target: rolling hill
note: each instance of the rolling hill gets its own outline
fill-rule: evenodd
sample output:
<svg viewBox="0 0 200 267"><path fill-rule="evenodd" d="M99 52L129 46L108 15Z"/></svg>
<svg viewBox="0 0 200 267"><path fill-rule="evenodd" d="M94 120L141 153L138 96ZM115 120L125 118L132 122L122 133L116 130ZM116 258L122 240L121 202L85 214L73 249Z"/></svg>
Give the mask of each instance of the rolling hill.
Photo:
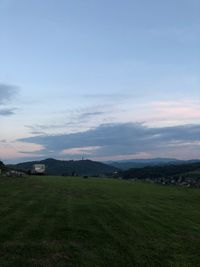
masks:
<svg viewBox="0 0 200 267"><path fill-rule="evenodd" d="M46 168L46 174L51 175L64 175L68 176L73 174L71 173L75 173L80 176L84 175L95 176L110 174L118 170L117 168L103 163L89 160L82 160L76 161L72 160L68 161L64 161L53 159L45 159L45 160L20 163L15 165L8 165L9 167L13 169L22 171L26 171L26 172L32 169L33 164L45 164Z"/></svg>

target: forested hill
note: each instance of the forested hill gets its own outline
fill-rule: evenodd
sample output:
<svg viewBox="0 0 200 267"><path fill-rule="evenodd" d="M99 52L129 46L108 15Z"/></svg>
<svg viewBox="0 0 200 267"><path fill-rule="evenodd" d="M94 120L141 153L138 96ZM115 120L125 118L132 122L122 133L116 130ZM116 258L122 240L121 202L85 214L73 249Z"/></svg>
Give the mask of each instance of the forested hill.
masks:
<svg viewBox="0 0 200 267"><path fill-rule="evenodd" d="M20 163L15 165L9 165L9 167L16 170L25 171L30 171L32 168L33 164L45 164L46 168L46 173L50 175L72 175L72 173L76 173L78 175L103 175L110 174L118 170L117 168L103 163L89 160L84 160L74 161L72 160L68 161L64 161L53 159L44 159L46 160Z"/></svg>
<svg viewBox="0 0 200 267"><path fill-rule="evenodd" d="M196 162L196 163L185 164L179 165L175 165L157 166L153 166L141 168L133 168L123 172L123 178L126 179L136 178L141 179L145 179L147 178L151 179L156 178L167 177L179 175L186 174L190 172L200 172L200 162Z"/></svg>

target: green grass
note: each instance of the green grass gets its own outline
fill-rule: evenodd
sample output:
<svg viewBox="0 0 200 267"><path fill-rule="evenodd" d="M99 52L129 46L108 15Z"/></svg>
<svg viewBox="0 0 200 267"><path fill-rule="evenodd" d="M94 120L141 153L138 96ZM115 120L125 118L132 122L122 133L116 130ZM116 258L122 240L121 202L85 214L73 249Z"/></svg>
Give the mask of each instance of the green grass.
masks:
<svg viewBox="0 0 200 267"><path fill-rule="evenodd" d="M190 267L200 266L200 190L169 186L164 186L152 184L109 179L91 179L56 177L30 177L26 178L0 178L0 266L28 267L33 266L54 266L58 267L69 266L104 266L120 266L124 267L131 266L159 266L163 267L168 266Z"/></svg>

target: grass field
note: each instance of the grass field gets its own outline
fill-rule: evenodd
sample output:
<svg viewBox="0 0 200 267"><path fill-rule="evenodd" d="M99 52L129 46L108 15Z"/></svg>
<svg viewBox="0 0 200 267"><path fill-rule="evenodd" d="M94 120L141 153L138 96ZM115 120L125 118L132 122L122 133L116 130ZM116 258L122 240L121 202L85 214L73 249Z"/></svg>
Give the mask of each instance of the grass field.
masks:
<svg viewBox="0 0 200 267"><path fill-rule="evenodd" d="M200 190L135 182L109 179L91 179L56 177L29 177L27 178L0 178L0 266L28 267L33 266L60 266L93 266L139 266L162 267L169 266L190 267L200 266Z"/></svg>

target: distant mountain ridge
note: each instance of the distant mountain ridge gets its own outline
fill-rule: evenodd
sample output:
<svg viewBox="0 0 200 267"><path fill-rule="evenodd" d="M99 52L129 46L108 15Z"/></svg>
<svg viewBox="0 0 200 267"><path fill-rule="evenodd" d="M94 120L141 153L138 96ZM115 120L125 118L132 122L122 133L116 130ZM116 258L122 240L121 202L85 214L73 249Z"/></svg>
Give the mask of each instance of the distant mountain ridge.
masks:
<svg viewBox="0 0 200 267"><path fill-rule="evenodd" d="M33 165L36 164L45 164L46 168L46 173L49 175L72 175L72 173L76 173L76 174L81 176L86 175L94 176L99 175L103 175L110 174L116 171L118 171L118 168L108 165L104 163L88 160L80 160L76 161L72 160L66 161L49 158L44 160L38 161L23 162L23 163L8 165L8 167L13 169L22 171L26 171L26 172L31 170Z"/></svg>
<svg viewBox="0 0 200 267"><path fill-rule="evenodd" d="M188 160L180 160L173 158L153 158L151 159L135 159L129 160L113 161L109 161L105 162L105 163L120 169L123 170L127 170L133 168L143 168L149 166L157 166L174 165L188 164L193 163L200 162L200 160L196 159Z"/></svg>

